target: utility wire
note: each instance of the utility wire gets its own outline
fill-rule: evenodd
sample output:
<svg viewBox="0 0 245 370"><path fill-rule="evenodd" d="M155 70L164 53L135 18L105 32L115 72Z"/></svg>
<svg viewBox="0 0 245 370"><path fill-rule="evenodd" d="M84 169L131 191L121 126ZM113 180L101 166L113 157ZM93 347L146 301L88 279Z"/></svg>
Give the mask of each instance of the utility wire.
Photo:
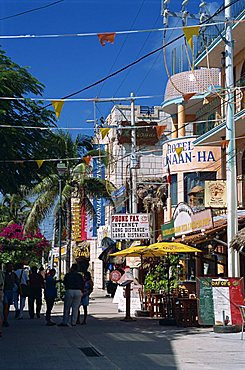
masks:
<svg viewBox="0 0 245 370"><path fill-rule="evenodd" d="M59 0L57 1L56 1L52 3L36 8L35 8L25 11L12 15L1 18L0 17L0 21L12 18L23 15L29 13L40 10L46 8L50 7L59 3L63 2L65 0Z"/></svg>

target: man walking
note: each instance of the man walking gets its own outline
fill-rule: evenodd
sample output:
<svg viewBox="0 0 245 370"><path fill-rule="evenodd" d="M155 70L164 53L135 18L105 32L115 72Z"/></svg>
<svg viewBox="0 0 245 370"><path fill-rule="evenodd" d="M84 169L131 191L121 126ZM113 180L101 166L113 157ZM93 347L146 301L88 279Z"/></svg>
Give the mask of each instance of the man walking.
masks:
<svg viewBox="0 0 245 370"><path fill-rule="evenodd" d="M74 263L71 267L70 272L67 273L64 278L65 294L64 303L63 322L57 326L68 326L69 317L70 313L70 309L72 308L72 312L71 323L72 326L76 326L77 316L79 307L81 302L81 298L83 293L84 287L84 283L83 278L79 272L78 274L78 265Z"/></svg>
<svg viewBox="0 0 245 370"><path fill-rule="evenodd" d="M40 314L42 303L42 290L44 287L44 281L42 276L38 273L37 272L37 268L38 267L34 266L31 269L31 273L29 278L30 282L30 286L29 305L29 314L31 319L33 319L35 314L34 309L34 303L36 300L36 315L38 319L40 318Z"/></svg>
<svg viewBox="0 0 245 370"><path fill-rule="evenodd" d="M3 326L7 327L9 326L8 319L9 311L10 307L13 303L13 291L15 284L18 284L18 279L16 275L13 271L13 266L12 262L8 262L6 265L6 271L4 275L4 296L3 300L4 308L4 317Z"/></svg>
<svg viewBox="0 0 245 370"><path fill-rule="evenodd" d="M14 300L16 312L15 317L21 319L23 319L23 312L25 305L27 295L27 290L29 286L29 276L28 271L24 269L23 263L19 263L16 267L15 273L19 281L19 293L15 291L15 298ZM19 297L17 296L20 296L20 307L18 307Z"/></svg>
<svg viewBox="0 0 245 370"><path fill-rule="evenodd" d="M46 276L45 289L44 294L46 302L47 309L46 312L46 316L47 326L51 326L55 325L55 322L51 321L51 312L53 308L54 303L57 296L57 291L56 284L57 282L55 278L56 271L53 267L49 272L50 273Z"/></svg>

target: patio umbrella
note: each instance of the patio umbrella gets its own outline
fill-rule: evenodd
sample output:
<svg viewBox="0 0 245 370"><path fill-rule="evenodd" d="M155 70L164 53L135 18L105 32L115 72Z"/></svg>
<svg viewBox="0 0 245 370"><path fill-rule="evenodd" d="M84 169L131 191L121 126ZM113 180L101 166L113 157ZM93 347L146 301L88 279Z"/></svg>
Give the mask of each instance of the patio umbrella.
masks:
<svg viewBox="0 0 245 370"><path fill-rule="evenodd" d="M198 249L182 243L176 242L160 242L149 245L148 248L147 246L148 251L152 251L155 255L159 252L160 253L166 253L164 254L173 253L187 253L202 252L202 251Z"/></svg>
<svg viewBox="0 0 245 370"><path fill-rule="evenodd" d="M163 255L167 253L162 252L162 253L157 251L156 254L154 250L149 250L149 247L147 246L134 246L123 250L119 251L115 253L110 254L110 256L114 257L118 256L125 257L158 257Z"/></svg>
<svg viewBox="0 0 245 370"><path fill-rule="evenodd" d="M148 246L148 251L153 251L151 252L155 254L155 256L158 256L158 252L161 256L164 254L168 256L168 258L170 254L187 253L189 253L202 252L202 251L196 248L187 245L182 243L174 242L157 242L159 243L155 243ZM168 271L167 275L168 285L167 297L168 295L167 306L167 316L169 319L170 303L170 277L169 270L170 266L168 262Z"/></svg>

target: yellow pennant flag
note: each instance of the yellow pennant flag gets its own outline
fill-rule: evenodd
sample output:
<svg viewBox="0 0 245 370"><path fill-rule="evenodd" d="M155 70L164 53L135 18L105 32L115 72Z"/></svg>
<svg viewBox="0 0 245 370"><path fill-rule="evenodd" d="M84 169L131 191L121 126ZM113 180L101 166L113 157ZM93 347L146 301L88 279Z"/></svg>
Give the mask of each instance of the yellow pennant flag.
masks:
<svg viewBox="0 0 245 370"><path fill-rule="evenodd" d="M183 151L183 147L177 147L176 149L175 147L176 154L177 152L178 157L180 157L180 155L182 152Z"/></svg>
<svg viewBox="0 0 245 370"><path fill-rule="evenodd" d="M193 36L198 36L199 30L200 30L200 26L193 26L189 27L183 27L183 31L186 39L191 49L192 51L193 49Z"/></svg>
<svg viewBox="0 0 245 370"><path fill-rule="evenodd" d="M56 117L59 119L63 106L64 102L63 100L53 100L51 101L55 111Z"/></svg>
<svg viewBox="0 0 245 370"><path fill-rule="evenodd" d="M101 136L102 136L102 140L103 140L110 130L110 128L100 128Z"/></svg>
<svg viewBox="0 0 245 370"><path fill-rule="evenodd" d="M36 160L36 162L38 166L39 169L42 165L44 161L45 160Z"/></svg>

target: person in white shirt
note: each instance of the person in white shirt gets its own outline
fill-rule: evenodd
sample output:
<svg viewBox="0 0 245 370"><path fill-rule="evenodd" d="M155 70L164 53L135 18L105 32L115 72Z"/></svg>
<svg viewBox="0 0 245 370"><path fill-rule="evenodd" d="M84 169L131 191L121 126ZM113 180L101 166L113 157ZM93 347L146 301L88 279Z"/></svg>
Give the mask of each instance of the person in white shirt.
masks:
<svg viewBox="0 0 245 370"><path fill-rule="evenodd" d="M16 311L15 312L15 318L22 319L23 319L23 312L25 305L26 300L26 296L24 296L22 292L21 294L22 289L19 290L17 286L14 289L14 306ZM29 286L29 276L28 271L24 269L24 267L22 263L20 263L16 265L15 273L18 278L20 287L24 285L25 286Z"/></svg>

